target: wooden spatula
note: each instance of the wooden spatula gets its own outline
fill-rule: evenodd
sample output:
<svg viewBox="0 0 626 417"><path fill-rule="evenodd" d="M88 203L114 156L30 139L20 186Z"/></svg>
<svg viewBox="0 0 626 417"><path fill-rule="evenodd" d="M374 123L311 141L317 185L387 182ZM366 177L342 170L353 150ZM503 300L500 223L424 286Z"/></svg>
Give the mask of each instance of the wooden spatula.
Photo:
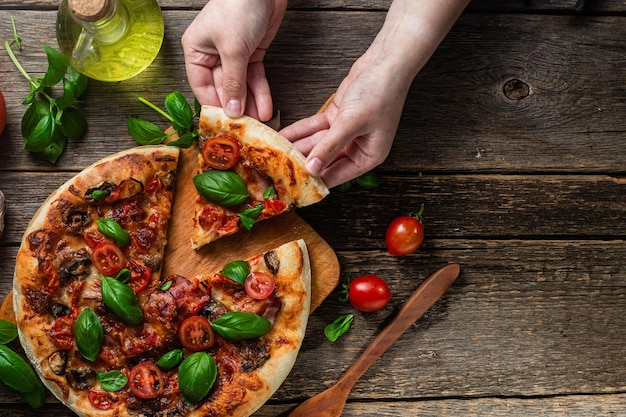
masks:
<svg viewBox="0 0 626 417"><path fill-rule="evenodd" d="M460 266L456 264L449 264L436 272L426 279L408 300L395 317L337 382L336 384L302 403L290 413L288 417L339 417L343 409L348 396L353 386L371 365L421 316L440 298L456 279L460 272Z"/></svg>

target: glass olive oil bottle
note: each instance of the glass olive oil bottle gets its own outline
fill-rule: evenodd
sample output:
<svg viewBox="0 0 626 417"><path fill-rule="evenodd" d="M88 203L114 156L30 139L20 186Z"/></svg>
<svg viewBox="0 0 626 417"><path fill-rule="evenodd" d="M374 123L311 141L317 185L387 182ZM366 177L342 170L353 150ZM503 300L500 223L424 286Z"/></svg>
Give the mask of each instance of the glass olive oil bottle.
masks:
<svg viewBox="0 0 626 417"><path fill-rule="evenodd" d="M157 55L162 45L164 33L164 24L161 10L156 0L63 0L57 14L57 39L62 52L69 56L71 65L86 76L101 81L122 81L137 75L151 64Z"/></svg>

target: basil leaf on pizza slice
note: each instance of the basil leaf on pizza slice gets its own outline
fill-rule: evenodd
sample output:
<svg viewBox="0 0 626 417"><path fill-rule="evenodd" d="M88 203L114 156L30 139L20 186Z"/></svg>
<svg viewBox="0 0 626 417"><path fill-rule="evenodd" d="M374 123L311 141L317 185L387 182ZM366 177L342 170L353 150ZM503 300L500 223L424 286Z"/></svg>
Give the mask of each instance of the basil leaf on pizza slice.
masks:
<svg viewBox="0 0 626 417"><path fill-rule="evenodd" d="M321 178L309 175L305 167L305 158L290 141L268 126L252 118L245 116L235 119L228 118L220 107L202 106L199 125L199 151L197 169L198 174L193 180L200 198L196 200L192 236L192 248L197 249L219 238L234 234L243 228L249 230L259 221L277 216L296 207L304 207L321 201L330 192Z"/></svg>

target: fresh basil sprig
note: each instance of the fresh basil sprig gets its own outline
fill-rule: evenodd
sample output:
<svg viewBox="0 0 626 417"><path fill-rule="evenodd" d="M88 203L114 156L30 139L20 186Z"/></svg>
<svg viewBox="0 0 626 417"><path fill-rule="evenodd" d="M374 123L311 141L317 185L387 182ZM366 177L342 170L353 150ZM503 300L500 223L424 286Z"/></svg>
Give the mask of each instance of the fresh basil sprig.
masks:
<svg viewBox="0 0 626 417"><path fill-rule="evenodd" d="M120 247L127 247L130 243L130 236L129 232L122 228L115 220L108 218L101 218L97 220L98 230L105 235L113 239L116 245Z"/></svg>
<svg viewBox="0 0 626 417"><path fill-rule="evenodd" d="M253 313L246 312L230 311L212 322L211 325L215 331L221 336L229 340L240 341L254 338L262 336L270 330L272 326L271 322L264 317L258 315Z"/></svg>
<svg viewBox="0 0 626 417"><path fill-rule="evenodd" d="M249 196L244 180L238 175L231 171L212 170L196 175L193 179L194 184L201 197L208 201L221 205L229 207L239 204L246 200Z"/></svg>
<svg viewBox="0 0 626 417"><path fill-rule="evenodd" d="M227 263L224 267L219 273L242 285L244 284L246 279L250 273L250 266L248 261L238 260Z"/></svg>
<svg viewBox="0 0 626 417"><path fill-rule="evenodd" d="M354 314L348 314L339 317L329 324L324 328L324 333L327 338L330 342L334 342L349 329L352 323L354 318Z"/></svg>
<svg viewBox="0 0 626 417"><path fill-rule="evenodd" d="M126 386L128 382L128 377L122 372L118 370L112 370L107 372L98 372L97 377L100 384L102 388L106 391L114 392L120 390Z"/></svg>
<svg viewBox="0 0 626 417"><path fill-rule="evenodd" d="M77 347L82 356L89 361L93 361L96 359L101 347L103 341L104 333L103 328L96 313L88 307L83 309L77 318L74 325L74 333Z"/></svg>
<svg viewBox="0 0 626 417"><path fill-rule="evenodd" d="M205 397L215 382L217 375L217 367L213 358L205 352L197 352L188 356L179 367L178 372L178 380L179 388L185 399L192 404L197 403Z"/></svg>
<svg viewBox="0 0 626 417"><path fill-rule="evenodd" d="M68 57L47 45L43 47L47 57L48 67L45 74L40 77L31 77L20 64L12 49L13 45L21 50L21 44L13 18L12 21L14 36L13 40L4 42L5 49L17 69L30 84L30 92L22 103L29 106L22 118L21 129L24 140L23 148L54 164L65 149L68 139L73 140L78 139L83 136L87 129L87 122L84 116L73 106L79 102L79 98L84 92L87 86L87 77L81 74L70 65ZM62 95L56 99L51 95L52 87L62 82Z"/></svg>
<svg viewBox="0 0 626 417"><path fill-rule="evenodd" d="M166 139L175 134L178 134L178 139L174 141L168 142L168 145L184 148L190 147L198 137L197 127L194 126L194 120L199 114L201 108L197 100L194 99L195 112L180 92L176 91L169 94L165 100L165 107L167 112L162 110L144 98L139 97L139 101L151 108L169 121L172 125L173 131L166 133L153 123L132 116L127 119L127 127L132 137L141 145L151 145L163 143Z"/></svg>
<svg viewBox="0 0 626 417"><path fill-rule="evenodd" d="M380 184L379 178L375 172L371 171L365 173L358 177L354 179L341 184L336 187L337 190L344 192L349 190L352 186L354 184L361 186L363 188L370 189L377 188Z"/></svg>
<svg viewBox="0 0 626 417"><path fill-rule="evenodd" d="M13 389L33 408L39 408L44 404L46 396L46 391L41 381L31 366L22 357L5 345L0 345L0 380Z"/></svg>
<svg viewBox="0 0 626 417"><path fill-rule="evenodd" d="M17 337L18 333L17 326L11 322L6 320L0 319L0 344L4 345L9 343L13 341Z"/></svg>
<svg viewBox="0 0 626 417"><path fill-rule="evenodd" d="M157 366L163 370L166 371L174 368L180 364L183 358L183 351L180 349L174 349L162 355L156 363Z"/></svg>
<svg viewBox="0 0 626 417"><path fill-rule="evenodd" d="M237 214L241 221L243 225L247 230L251 230L254 225L261 214L263 210L263 204L256 204L254 208L249 208L240 213Z"/></svg>
<svg viewBox="0 0 626 417"><path fill-rule="evenodd" d="M128 285L112 278L100 274L101 282L101 290L102 298L106 307L110 309L121 321L128 325L139 325L143 320L143 313L138 304L137 297L132 288Z"/></svg>

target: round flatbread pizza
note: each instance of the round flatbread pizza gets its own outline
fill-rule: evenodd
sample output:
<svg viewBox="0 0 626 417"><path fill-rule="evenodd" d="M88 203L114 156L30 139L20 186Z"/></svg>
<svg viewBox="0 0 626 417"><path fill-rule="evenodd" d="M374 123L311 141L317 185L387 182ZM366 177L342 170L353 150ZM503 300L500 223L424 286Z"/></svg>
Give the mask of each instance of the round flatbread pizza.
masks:
<svg viewBox="0 0 626 417"><path fill-rule="evenodd" d="M169 146L145 146L112 155L87 168L61 186L45 201L28 226L17 256L14 280L13 298L20 341L28 358L45 384L58 399L80 416L248 416L265 403L285 379L294 363L304 335L309 314L311 270L306 244L300 240L290 242L248 259L233 259L220 270L193 277L161 274L173 199L179 150Z"/></svg>

